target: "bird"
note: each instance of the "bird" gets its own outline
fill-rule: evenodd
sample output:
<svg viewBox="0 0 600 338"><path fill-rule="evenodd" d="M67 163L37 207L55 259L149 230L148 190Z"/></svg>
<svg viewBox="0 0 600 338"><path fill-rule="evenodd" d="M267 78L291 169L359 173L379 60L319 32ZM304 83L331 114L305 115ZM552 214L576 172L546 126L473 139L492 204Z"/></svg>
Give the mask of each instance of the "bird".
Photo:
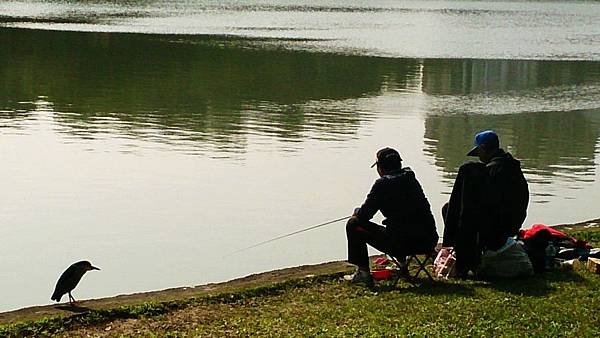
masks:
<svg viewBox="0 0 600 338"><path fill-rule="evenodd" d="M72 304L77 301L72 296L71 292L77 285L81 279L84 274L88 271L93 270L100 270L99 268L94 266L88 261L83 260L75 263L68 267L62 274L58 280L56 284L55 289L51 297L51 300L55 300L56 302L60 302L60 300L65 293L68 293L69 299L69 304Z"/></svg>

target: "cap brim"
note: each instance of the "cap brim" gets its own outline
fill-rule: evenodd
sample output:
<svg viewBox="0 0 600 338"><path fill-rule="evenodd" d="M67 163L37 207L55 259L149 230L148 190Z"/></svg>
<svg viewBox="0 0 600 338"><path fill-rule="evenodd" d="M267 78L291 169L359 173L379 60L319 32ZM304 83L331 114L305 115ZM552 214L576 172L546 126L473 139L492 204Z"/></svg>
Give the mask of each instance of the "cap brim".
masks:
<svg viewBox="0 0 600 338"><path fill-rule="evenodd" d="M476 146L467 153L467 156L477 156L478 154L478 148L480 147Z"/></svg>

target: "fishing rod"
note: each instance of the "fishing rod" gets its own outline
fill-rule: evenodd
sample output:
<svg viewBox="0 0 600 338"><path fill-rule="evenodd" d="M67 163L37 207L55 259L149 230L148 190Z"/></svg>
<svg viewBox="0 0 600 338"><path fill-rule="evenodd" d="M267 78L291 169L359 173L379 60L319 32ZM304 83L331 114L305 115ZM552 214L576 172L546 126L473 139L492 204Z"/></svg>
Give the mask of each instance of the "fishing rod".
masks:
<svg viewBox="0 0 600 338"><path fill-rule="evenodd" d="M230 255L254 248L274 241L294 235L300 233L304 232L337 222L348 219L353 216L347 216L340 218L322 223L315 225L299 230L283 235L274 238L255 244L251 246L240 249L229 254Z"/></svg>

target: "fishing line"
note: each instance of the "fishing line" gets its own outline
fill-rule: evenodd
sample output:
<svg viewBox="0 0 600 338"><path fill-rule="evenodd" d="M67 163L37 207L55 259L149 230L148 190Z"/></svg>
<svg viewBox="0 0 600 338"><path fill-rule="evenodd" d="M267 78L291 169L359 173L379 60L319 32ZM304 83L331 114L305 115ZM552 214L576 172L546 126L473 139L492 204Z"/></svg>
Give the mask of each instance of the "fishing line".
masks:
<svg viewBox="0 0 600 338"><path fill-rule="evenodd" d="M344 220L348 219L352 216L347 216L340 218L312 226L299 230L283 235L264 241L253 245L248 247L243 248L226 255L227 256L257 247L274 241L294 235L300 233L304 232L324 226Z"/></svg>

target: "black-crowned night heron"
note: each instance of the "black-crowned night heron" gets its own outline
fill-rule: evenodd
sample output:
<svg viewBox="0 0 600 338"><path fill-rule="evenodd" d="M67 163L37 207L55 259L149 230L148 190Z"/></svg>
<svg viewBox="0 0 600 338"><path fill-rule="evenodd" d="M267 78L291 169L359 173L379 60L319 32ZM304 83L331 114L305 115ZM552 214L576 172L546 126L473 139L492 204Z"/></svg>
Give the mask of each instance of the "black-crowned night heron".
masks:
<svg viewBox="0 0 600 338"><path fill-rule="evenodd" d="M54 292L52 295L51 300L56 300L54 301L59 302L62 297L65 293L68 293L69 299L69 303L71 304L76 301L71 294L71 292L77 285L81 279L84 274L88 271L93 270L100 270L99 268L95 267L88 261L80 261L73 264L62 274L57 282Z"/></svg>

